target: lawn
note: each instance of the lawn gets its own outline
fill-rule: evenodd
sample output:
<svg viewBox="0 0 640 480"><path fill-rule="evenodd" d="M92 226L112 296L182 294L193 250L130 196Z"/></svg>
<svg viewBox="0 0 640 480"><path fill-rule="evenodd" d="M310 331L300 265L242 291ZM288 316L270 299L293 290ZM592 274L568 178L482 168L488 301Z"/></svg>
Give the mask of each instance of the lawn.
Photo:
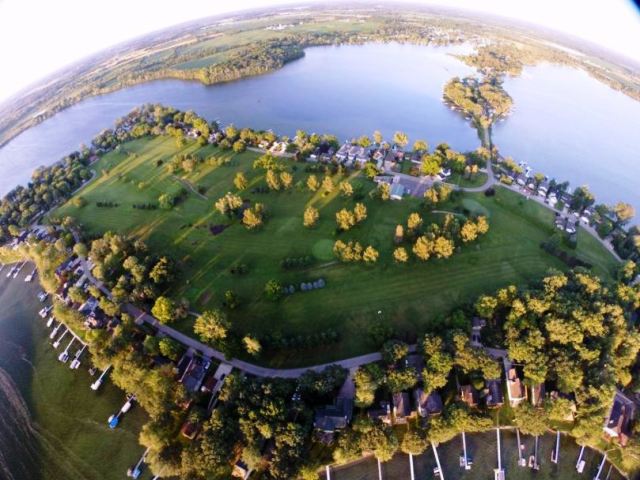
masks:
<svg viewBox="0 0 640 480"><path fill-rule="evenodd" d="M467 188L471 188L483 186L487 180L487 174L483 172L480 172L470 177L468 177L463 174L457 173L452 173L452 175L446 179L447 183L455 184Z"/></svg>
<svg viewBox="0 0 640 480"><path fill-rule="evenodd" d="M576 472L575 466L580 448L573 440L565 436L561 437L558 465L550 462L551 452L555 446L556 436L550 434L540 438L538 460L541 469L536 472L527 467L518 466L517 442L515 432L501 430L502 465L506 478L532 479L543 480L552 479L569 480L594 477L602 455L592 450L586 450L584 456L586 463L583 475ZM493 478L493 471L497 466L497 440L495 431L478 434L466 434L467 454L474 460L471 470L466 471L459 466L459 459L463 451L461 435L437 447L438 454L444 478L469 479L486 479ZM378 480L377 462L372 456L345 466L332 468L331 480ZM382 466L383 479L410 478L409 457L400 453ZM439 478L432 473L437 461L430 446L423 454L414 458L414 467L416 478L420 479ZM532 436L521 435L521 442L524 446L523 456L527 458L533 453L534 441ZM610 465L606 464L601 477L619 480L623 478L614 468L611 472L611 476L607 477ZM321 478L325 480L326 476L322 473Z"/></svg>
<svg viewBox="0 0 640 480"><path fill-rule="evenodd" d="M424 211L417 199L383 202L369 196L375 185L356 173L350 178L368 208L368 219L351 231L338 235L343 240L354 239L381 251L376 267L337 264L331 257L331 248L336 239L334 213L343 207L352 208L356 201L342 198L337 191L327 196L298 187L286 192L250 193L254 187L264 185L262 171L252 169L252 161L260 155L250 151L237 155L207 146L197 152L203 159L212 155L231 160L226 165L212 166L205 162L192 174L183 175L182 181L206 189L207 200L193 193L171 211L133 209L133 203L155 203L161 193L178 191L183 184L158 163L168 161L177 153L192 153L199 149L194 143L178 149L172 139L159 138L130 141L121 151L107 154L94 166L98 177L79 193L89 203L80 209L70 202L54 212L54 216L75 216L92 235L111 230L142 236L154 251L167 254L179 262L182 278L170 295L187 298L195 311L220 306L224 292L232 288L240 297L242 305L228 314L236 330L243 333L303 336L332 328L340 332L339 343L307 349L303 358L294 350L260 359L272 365L300 365L337 359L367 352L374 348L365 332L373 319L379 318L392 324L397 332L409 340L417 332L440 327L443 317L456 308L467 304L480 294L508 284L523 285L536 280L551 267L564 268L560 261L541 250L538 244L554 233L552 212L505 189L498 188L495 197L467 193L453 204L440 207L489 216L490 231L483 239L461 249L451 259L396 265L392 259L394 229L413 211L420 211L427 223L443 215ZM214 201L228 191L234 191L233 176L242 170L252 185L241 195L252 202L263 202L270 215L261 231L249 232L237 220L231 221L213 210ZM276 279L285 285L325 278L328 287L311 292L296 293L275 304L261 295L267 280ZM579 238L576 255L592 259L601 274L609 275L612 262L607 251L587 239ZM280 265L283 258L313 255L315 264L303 271L284 271ZM320 209L320 224L310 231L302 226L302 213L308 204ZM283 160L294 175L294 184L306 182L305 165ZM250 272L242 276L230 274L230 267L239 263L247 264ZM220 235L211 235L210 226L231 224ZM119 203L115 208L97 208L96 201ZM176 326L191 334L191 319Z"/></svg>

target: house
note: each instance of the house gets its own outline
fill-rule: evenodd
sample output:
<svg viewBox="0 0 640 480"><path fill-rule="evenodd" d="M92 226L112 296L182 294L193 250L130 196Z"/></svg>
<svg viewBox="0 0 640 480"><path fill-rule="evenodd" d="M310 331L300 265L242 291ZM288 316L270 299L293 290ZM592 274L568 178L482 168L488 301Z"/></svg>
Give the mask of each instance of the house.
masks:
<svg viewBox="0 0 640 480"><path fill-rule="evenodd" d="M345 161L348 158L350 145L349 143L344 143L339 149L336 153L335 156L337 160L341 163Z"/></svg>
<svg viewBox="0 0 640 480"><path fill-rule="evenodd" d="M182 426L180 432L182 436L192 441L196 436L199 430L199 426L197 423L187 420Z"/></svg>
<svg viewBox="0 0 640 480"><path fill-rule="evenodd" d="M525 186L528 178L523 175L518 175L515 180L516 180L516 183L521 186Z"/></svg>
<svg viewBox="0 0 640 480"><path fill-rule="evenodd" d="M538 187L537 192L539 196L541 196L546 197L548 190L548 182L544 181L540 183L540 184Z"/></svg>
<svg viewBox="0 0 640 480"><path fill-rule="evenodd" d="M527 392L525 387L518 375L516 368L511 366L506 372L507 382L507 391L510 404L513 407L515 407L527 399Z"/></svg>
<svg viewBox="0 0 640 480"><path fill-rule="evenodd" d="M314 423L314 427L319 430L326 433L333 433L337 430L344 429L351 422L353 411L353 400L350 398L342 397L338 397L333 405L326 406L316 409Z"/></svg>
<svg viewBox="0 0 640 480"><path fill-rule="evenodd" d="M390 193L390 199L395 200L402 200L403 197L405 193L405 188L402 184L398 183L396 183L392 185Z"/></svg>
<svg viewBox="0 0 640 480"><path fill-rule="evenodd" d="M394 393L392 397L393 411L394 420L396 424L405 424L411 415L411 410L410 399L409 394L405 392L399 393Z"/></svg>
<svg viewBox="0 0 640 480"><path fill-rule="evenodd" d="M184 385L186 390L190 392L196 392L200 387L206 373L206 369L202 359L194 356L191 359L187 367L181 377L180 382Z"/></svg>
<svg viewBox="0 0 640 480"><path fill-rule="evenodd" d="M424 356L420 354L415 353L411 353L406 356L404 363L406 368L412 368L416 373L416 380L421 380L423 370L425 365Z"/></svg>
<svg viewBox="0 0 640 480"><path fill-rule="evenodd" d="M374 420L379 420L383 423L390 425L392 422L390 405L388 401L383 401L379 403L380 408L370 408L367 412L368 417Z"/></svg>
<svg viewBox="0 0 640 480"><path fill-rule="evenodd" d="M622 447L626 446L629 440L632 435L636 409L634 402L618 390L614 397L613 403L603 429L606 437L611 440L616 440Z"/></svg>
<svg viewBox="0 0 640 480"><path fill-rule="evenodd" d="M472 320L472 331L470 341L470 345L477 348L482 346L481 339L481 331L486 325L486 320L479 317L474 317Z"/></svg>
<svg viewBox="0 0 640 480"><path fill-rule="evenodd" d="M478 392L470 385L464 385L460 387L460 400L466 404L470 407L475 407L478 403Z"/></svg>
<svg viewBox="0 0 640 480"><path fill-rule="evenodd" d="M415 398L418 414L423 417L438 415L443 411L443 404L442 399L438 392L434 391L426 393L423 389L419 388L414 391Z"/></svg>
<svg viewBox="0 0 640 480"><path fill-rule="evenodd" d="M251 468L250 470L246 463L239 459L234 465L232 472L232 476L244 480L248 478L251 473Z"/></svg>
<svg viewBox="0 0 640 480"><path fill-rule="evenodd" d="M487 388L488 392L486 398L486 404L488 408L495 408L499 407L503 405L503 396L501 380L497 379L487 380Z"/></svg>

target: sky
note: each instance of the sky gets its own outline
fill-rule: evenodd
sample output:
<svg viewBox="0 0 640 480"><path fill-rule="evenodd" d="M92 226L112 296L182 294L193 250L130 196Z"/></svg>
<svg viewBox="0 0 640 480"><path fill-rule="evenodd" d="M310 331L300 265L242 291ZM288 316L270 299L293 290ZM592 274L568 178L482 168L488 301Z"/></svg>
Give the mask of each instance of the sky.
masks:
<svg viewBox="0 0 640 480"><path fill-rule="evenodd" d="M0 102L27 86L67 65L115 44L176 24L208 16L273 5L298 4L301 0L190 0L182 3L171 0L111 0L99 3L95 0L0 0ZM640 61L640 13L630 0L539 0L535 1L515 0L419 0L412 3L453 7L499 15L538 24L586 39L634 59Z"/></svg>

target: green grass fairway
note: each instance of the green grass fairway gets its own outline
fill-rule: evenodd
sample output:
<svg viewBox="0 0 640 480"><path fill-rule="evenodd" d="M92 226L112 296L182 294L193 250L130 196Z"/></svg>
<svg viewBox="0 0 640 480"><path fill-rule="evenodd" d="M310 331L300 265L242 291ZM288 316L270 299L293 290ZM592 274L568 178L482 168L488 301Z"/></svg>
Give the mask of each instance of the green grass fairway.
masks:
<svg viewBox="0 0 640 480"><path fill-rule="evenodd" d="M370 322L379 317L393 324L399 334L411 334L438 326L443 316L481 294L511 283L523 285L540 278L550 267L563 268L561 262L540 249L539 244L553 233L553 213L515 193L499 188L495 197L469 193L462 198L460 207L476 213L486 213L490 220L490 232L479 241L464 247L449 260L431 260L424 264L411 260L408 265L395 265L392 259L394 228L412 212L421 210L418 199L382 202L369 196L375 185L356 173L349 179L362 193L369 212L366 221L351 231L335 236L335 212L343 207L353 208L355 200L342 198L336 191L328 196L295 187L286 192L250 193L251 189L264 184L262 172L252 168L252 161L260 155L250 151L236 155L207 146L197 152L203 159L211 155L231 158L228 165L213 167L204 161L194 173L183 176L181 181L206 188L206 200L191 192L186 200L170 211L132 209L134 203L156 202L160 193L177 191L183 185L156 162L168 162L177 152L188 153L199 149L192 143L178 151L172 138L139 139L123 146L122 152L108 154L96 164L97 178L80 193L89 203L80 210L70 202L53 213L58 217L72 215L93 234L111 230L142 236L153 250L168 254L180 263L181 280L170 294L189 299L194 310L220 306L224 292L232 288L241 298L242 306L228 314L234 326L240 333L304 335L333 328L340 332L340 343L306 350L304 356L294 351L261 359L273 365L299 365L342 358L372 350L366 334ZM241 197L266 204L270 216L261 231L249 232L235 220L231 222L213 210L214 201L228 191L235 191L232 180L237 171L243 171L251 184ZM336 238L358 240L365 245L371 244L381 252L375 267L335 263L331 251ZM294 294L275 304L266 300L262 294L266 281L276 279L286 286L323 277L328 285L322 290ZM598 274L609 275L616 262L599 244L581 236L576 254L597 265ZM315 256L316 263L304 271L284 271L280 265L283 257ZM312 204L321 211L318 227L306 230L302 225L303 210ZM294 183L306 181L305 165L283 160L294 175ZM242 276L232 275L228 269L239 262L248 265L250 272ZM229 227L216 237L210 233L209 226L230 223ZM95 201L119 202L118 208L98 208ZM191 334L191 319L176 326ZM436 218L436 214L421 211L426 223ZM441 208L449 211L457 205L447 204Z"/></svg>

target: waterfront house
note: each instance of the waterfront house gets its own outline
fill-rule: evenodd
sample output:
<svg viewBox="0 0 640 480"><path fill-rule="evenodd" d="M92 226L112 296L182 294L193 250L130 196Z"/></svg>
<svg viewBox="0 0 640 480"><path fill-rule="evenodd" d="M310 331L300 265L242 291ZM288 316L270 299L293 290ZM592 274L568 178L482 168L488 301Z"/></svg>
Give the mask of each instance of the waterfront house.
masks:
<svg viewBox="0 0 640 480"><path fill-rule="evenodd" d="M438 415L443 411L443 405L442 398L436 390L429 393L418 387L414 392L415 400L418 414L423 417Z"/></svg>
<svg viewBox="0 0 640 480"><path fill-rule="evenodd" d="M626 446L632 435L636 411L635 403L621 392L617 391L614 396L613 402L603 428L606 438L610 440L616 440L622 447Z"/></svg>
<svg viewBox="0 0 640 480"><path fill-rule="evenodd" d="M379 403L379 408L370 408L367 412L368 417L374 420L379 420L383 423L389 425L392 423L391 414L391 410L390 405L388 401L383 401Z"/></svg>
<svg viewBox="0 0 640 480"><path fill-rule="evenodd" d="M487 380L487 387L486 406L489 408L495 408L499 407L503 405L503 398L502 385L501 380L497 379Z"/></svg>
<svg viewBox="0 0 640 480"><path fill-rule="evenodd" d="M315 410L314 427L318 430L325 433L333 433L338 430L346 428L351 421L353 412L353 399L345 397L338 397L334 403Z"/></svg>
<svg viewBox="0 0 640 480"><path fill-rule="evenodd" d="M470 407L475 407L478 403L478 394L477 390L470 385L461 385L459 393L461 401L466 404Z"/></svg>
<svg viewBox="0 0 640 480"><path fill-rule="evenodd" d="M515 367L511 366L506 372L507 384L507 391L510 404L513 407L515 407L527 399L527 392L525 387L518 375L518 373ZM506 367L506 361L505 364Z"/></svg>
<svg viewBox="0 0 640 480"><path fill-rule="evenodd" d="M408 419L411 415L411 410L410 399L409 394L405 392L399 393L394 393L392 397L393 411L394 422L397 424L403 424L407 423Z"/></svg>
<svg viewBox="0 0 640 480"><path fill-rule="evenodd" d="M390 199L395 200L402 200L403 197L405 193L405 188L402 184L398 183L396 183L392 185L390 193Z"/></svg>

